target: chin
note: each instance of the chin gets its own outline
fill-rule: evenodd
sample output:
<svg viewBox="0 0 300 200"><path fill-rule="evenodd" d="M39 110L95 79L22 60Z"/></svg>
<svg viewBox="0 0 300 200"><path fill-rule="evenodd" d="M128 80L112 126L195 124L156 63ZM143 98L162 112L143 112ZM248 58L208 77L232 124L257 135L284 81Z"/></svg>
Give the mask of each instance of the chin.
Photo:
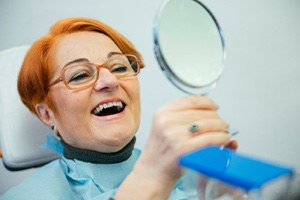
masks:
<svg viewBox="0 0 300 200"><path fill-rule="evenodd" d="M122 133L124 134L117 134L101 135L101 138L98 138L99 141L104 147L105 145L104 152L115 152L120 150L124 147L131 141L135 134L126 134Z"/></svg>

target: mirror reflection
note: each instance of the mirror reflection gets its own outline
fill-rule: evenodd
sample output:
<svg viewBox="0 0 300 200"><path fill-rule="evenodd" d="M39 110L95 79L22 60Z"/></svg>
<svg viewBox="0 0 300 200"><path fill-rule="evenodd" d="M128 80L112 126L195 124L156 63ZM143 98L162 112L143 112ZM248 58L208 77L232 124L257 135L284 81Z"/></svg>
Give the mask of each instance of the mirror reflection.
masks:
<svg viewBox="0 0 300 200"><path fill-rule="evenodd" d="M215 84L220 77L223 71L225 58L224 41L219 26L215 18L209 10L200 2L192 0L185 1L177 0L169 0L161 8L157 16L154 27L155 52L160 65L168 78L180 89L188 93L197 94L206 94Z"/></svg>

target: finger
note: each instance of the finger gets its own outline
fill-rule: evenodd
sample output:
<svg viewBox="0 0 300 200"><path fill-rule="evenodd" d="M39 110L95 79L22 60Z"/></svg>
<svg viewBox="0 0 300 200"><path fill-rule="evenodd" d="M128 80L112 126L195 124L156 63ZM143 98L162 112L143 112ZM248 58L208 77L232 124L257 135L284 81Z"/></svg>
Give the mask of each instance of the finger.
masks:
<svg viewBox="0 0 300 200"><path fill-rule="evenodd" d="M182 147L182 153L184 154L195 150L201 148L214 145L215 146L223 146L227 144L229 139L228 134L223 132L215 132L208 134L204 134L194 137L191 138L184 143Z"/></svg>
<svg viewBox="0 0 300 200"><path fill-rule="evenodd" d="M197 135L205 133L214 132L226 132L229 126L225 121L221 119L217 119L213 118L214 119L210 119L198 120L192 123L193 125L197 125L199 126L199 130L195 132L194 131L194 135Z"/></svg>
<svg viewBox="0 0 300 200"><path fill-rule="evenodd" d="M184 120L188 120L189 122L194 121L205 119L218 119L220 118L219 114L215 111L209 110L185 110L187 111L182 111L181 110L180 115L183 119Z"/></svg>
<svg viewBox="0 0 300 200"><path fill-rule="evenodd" d="M205 110L206 111L199 111L195 110L193 111L181 111L166 113L161 113L157 115L156 114L156 118L163 118L163 120L169 124L192 124L193 122L198 123L201 121L217 119L221 119L220 118L217 112L213 111L209 111Z"/></svg>
<svg viewBox="0 0 300 200"><path fill-rule="evenodd" d="M202 109L213 110L217 110L218 108L218 107L209 97L205 96L187 96L189 97L185 97L177 99L166 106L163 108L169 110L169 109L176 110L196 109Z"/></svg>

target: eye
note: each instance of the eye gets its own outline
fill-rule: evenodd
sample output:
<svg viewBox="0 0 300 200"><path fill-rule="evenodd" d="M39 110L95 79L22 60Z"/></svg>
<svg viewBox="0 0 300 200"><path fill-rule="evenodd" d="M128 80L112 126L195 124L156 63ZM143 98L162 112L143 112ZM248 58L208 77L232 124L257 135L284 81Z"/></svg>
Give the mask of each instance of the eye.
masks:
<svg viewBox="0 0 300 200"><path fill-rule="evenodd" d="M110 69L111 73L116 74L124 74L128 73L129 69L127 66L121 65L116 65L114 66Z"/></svg>
<svg viewBox="0 0 300 200"><path fill-rule="evenodd" d="M68 83L76 84L87 81L93 78L93 77L95 73L93 69L89 67L74 67L69 69L68 69L65 74L65 75L67 79Z"/></svg>
<svg viewBox="0 0 300 200"><path fill-rule="evenodd" d="M87 73L85 72L80 72L78 73L77 73L71 77L71 80L70 78L69 82L73 82L80 81L89 77L91 76Z"/></svg>

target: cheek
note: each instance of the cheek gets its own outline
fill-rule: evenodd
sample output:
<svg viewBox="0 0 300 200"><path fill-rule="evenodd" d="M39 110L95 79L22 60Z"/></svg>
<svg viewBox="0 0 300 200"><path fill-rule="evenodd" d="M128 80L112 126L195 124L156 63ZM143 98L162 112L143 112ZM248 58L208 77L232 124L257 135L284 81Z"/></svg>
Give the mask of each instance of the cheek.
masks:
<svg viewBox="0 0 300 200"><path fill-rule="evenodd" d="M139 101L140 95L140 91L139 82L137 78L135 79L127 85L128 90L127 91L130 97L131 98L137 103L139 103L140 99Z"/></svg>
<svg viewBox="0 0 300 200"><path fill-rule="evenodd" d="M88 108L85 108L89 105L87 101L86 95L77 93L73 94L69 93L65 90L64 91L56 93L53 99L57 109L58 115L61 116L62 120L72 119L72 118L76 117L75 113L86 113L82 111L84 111ZM68 118L63 117L63 116L67 116Z"/></svg>
<svg viewBox="0 0 300 200"><path fill-rule="evenodd" d="M130 92L131 92L131 99L133 102L135 109L135 111L138 118L140 114L140 91L139 82L136 80L134 84L133 84L131 88L132 88Z"/></svg>
<svg viewBox="0 0 300 200"><path fill-rule="evenodd" d="M123 89L128 97L132 108L131 108L134 113L135 116L138 117L139 117L140 109L140 93L139 82L137 78L133 79L128 79L125 81L121 82L121 85Z"/></svg>

